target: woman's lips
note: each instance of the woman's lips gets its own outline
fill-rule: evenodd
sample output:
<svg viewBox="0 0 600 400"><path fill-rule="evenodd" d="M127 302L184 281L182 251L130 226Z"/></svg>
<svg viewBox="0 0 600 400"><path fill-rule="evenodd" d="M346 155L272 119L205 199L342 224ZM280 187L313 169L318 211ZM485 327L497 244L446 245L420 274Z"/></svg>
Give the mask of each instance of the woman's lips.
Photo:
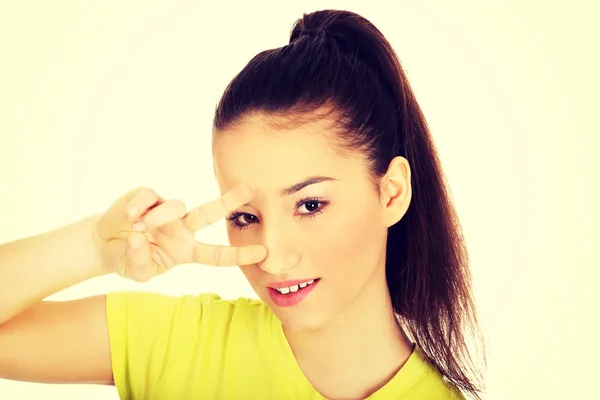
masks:
<svg viewBox="0 0 600 400"><path fill-rule="evenodd" d="M318 279L320 278L306 278L308 279L304 279L290 280L284 281L272 282L267 285L267 287L274 288L282 288L289 287L302 284L312 280L313 281Z"/></svg>
<svg viewBox="0 0 600 400"><path fill-rule="evenodd" d="M299 303L311 293L320 281L320 277L312 280L313 282L309 284L311 280L305 281L294 281L279 282L276 284L284 283L288 284L290 282L293 284L289 286L278 285L278 290L272 287L268 287L267 289L272 300L278 307L288 307L293 306ZM304 283L308 283L303 288L299 285ZM294 291L295 287L298 289Z"/></svg>

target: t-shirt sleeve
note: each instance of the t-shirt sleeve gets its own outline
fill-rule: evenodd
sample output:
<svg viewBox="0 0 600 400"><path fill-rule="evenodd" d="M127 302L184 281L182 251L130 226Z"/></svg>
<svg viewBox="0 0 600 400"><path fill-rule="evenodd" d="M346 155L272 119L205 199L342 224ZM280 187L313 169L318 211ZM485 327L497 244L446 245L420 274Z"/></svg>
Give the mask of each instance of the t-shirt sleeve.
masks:
<svg viewBox="0 0 600 400"><path fill-rule="evenodd" d="M162 294L146 292L113 292L106 295L107 316L114 383L121 399L143 399L148 397L154 387L158 384L163 373L180 353L198 334L196 327L200 326L203 304L210 300L220 298L215 294L187 295L176 297Z"/></svg>

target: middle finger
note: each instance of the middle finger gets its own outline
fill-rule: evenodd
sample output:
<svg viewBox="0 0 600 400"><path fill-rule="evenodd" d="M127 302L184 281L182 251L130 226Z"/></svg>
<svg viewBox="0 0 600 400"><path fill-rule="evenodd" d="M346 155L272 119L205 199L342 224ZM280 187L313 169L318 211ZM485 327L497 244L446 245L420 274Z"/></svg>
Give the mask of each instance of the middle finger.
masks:
<svg viewBox="0 0 600 400"><path fill-rule="evenodd" d="M185 216L184 220L188 228L193 231L197 231L213 223L226 216L233 211L250 201L252 197L252 190L248 185L240 184L218 198L192 210Z"/></svg>

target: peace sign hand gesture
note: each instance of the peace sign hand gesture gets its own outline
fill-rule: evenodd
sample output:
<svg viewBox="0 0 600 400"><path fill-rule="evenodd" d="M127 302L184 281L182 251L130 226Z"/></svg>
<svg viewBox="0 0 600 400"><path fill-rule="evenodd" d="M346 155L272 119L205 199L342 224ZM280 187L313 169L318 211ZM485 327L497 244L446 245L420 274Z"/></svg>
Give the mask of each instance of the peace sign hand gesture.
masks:
<svg viewBox="0 0 600 400"><path fill-rule="evenodd" d="M138 188L127 193L120 198L103 214L96 220L93 231L94 240L104 267L114 270L118 275L140 282L145 282L180 264L191 263L220 266L246 265L260 262L266 257L267 251L263 246L257 245L241 247L234 247L204 244L195 240L194 235L196 231L219 220L249 201L252 196L252 189L246 185L239 185L218 198L188 212L184 203L179 200L164 200L154 190L147 188Z"/></svg>

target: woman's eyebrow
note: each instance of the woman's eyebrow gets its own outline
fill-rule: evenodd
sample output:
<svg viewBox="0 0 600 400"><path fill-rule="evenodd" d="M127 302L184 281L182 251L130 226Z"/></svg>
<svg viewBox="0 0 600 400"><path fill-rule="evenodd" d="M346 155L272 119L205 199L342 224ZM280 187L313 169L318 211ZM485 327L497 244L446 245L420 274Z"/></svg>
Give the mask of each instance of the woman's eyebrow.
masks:
<svg viewBox="0 0 600 400"><path fill-rule="evenodd" d="M281 196L287 196L295 193L310 185L326 181L333 181L338 179L322 176L314 176L308 178L301 182L293 185L280 191Z"/></svg>

